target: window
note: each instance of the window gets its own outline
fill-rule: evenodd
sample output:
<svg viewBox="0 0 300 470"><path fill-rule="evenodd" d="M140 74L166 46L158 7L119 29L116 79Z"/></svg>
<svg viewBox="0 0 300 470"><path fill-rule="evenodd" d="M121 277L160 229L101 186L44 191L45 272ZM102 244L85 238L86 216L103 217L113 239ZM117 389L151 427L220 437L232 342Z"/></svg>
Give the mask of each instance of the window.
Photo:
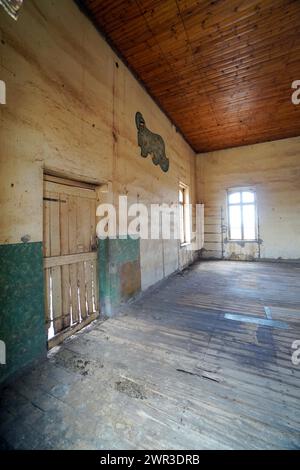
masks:
<svg viewBox="0 0 300 470"><path fill-rule="evenodd" d="M0 104L1 104L5 105L6 103L6 86L4 81L0 80Z"/></svg>
<svg viewBox="0 0 300 470"><path fill-rule="evenodd" d="M180 227L180 240L182 245L190 243L190 222L189 199L189 187L180 182L179 191L179 205Z"/></svg>
<svg viewBox="0 0 300 470"><path fill-rule="evenodd" d="M254 190L245 188L245 189L228 190L228 207L229 229L229 239L234 240L256 240L256 235L257 231L256 226L256 195Z"/></svg>

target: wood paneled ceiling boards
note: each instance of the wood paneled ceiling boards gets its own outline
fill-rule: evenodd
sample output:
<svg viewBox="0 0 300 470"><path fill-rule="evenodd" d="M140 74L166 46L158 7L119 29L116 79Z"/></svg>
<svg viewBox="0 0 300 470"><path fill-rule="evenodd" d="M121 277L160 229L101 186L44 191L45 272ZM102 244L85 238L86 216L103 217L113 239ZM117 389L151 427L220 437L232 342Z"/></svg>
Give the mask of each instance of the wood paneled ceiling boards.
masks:
<svg viewBox="0 0 300 470"><path fill-rule="evenodd" d="M300 1L283 0L138 0L79 0L89 16L162 108L196 151L201 152L290 137L300 135L300 106L292 103L292 82L300 79Z"/></svg>

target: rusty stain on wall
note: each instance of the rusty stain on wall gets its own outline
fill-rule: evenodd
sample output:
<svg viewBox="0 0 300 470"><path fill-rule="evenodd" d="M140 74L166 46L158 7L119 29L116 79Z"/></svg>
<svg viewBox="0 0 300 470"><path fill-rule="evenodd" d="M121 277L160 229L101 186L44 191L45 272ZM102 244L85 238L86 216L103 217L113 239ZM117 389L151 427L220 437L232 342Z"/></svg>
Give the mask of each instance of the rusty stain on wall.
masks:
<svg viewBox="0 0 300 470"><path fill-rule="evenodd" d="M122 265L120 274L121 278L121 296L123 301L127 300L141 290L140 262L138 260L134 261L130 261Z"/></svg>

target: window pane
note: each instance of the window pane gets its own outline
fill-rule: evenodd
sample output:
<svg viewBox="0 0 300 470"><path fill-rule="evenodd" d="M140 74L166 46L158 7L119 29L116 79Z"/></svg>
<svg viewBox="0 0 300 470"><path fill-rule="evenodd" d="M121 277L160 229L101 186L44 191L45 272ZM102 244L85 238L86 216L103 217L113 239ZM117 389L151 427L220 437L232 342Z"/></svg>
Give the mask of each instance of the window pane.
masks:
<svg viewBox="0 0 300 470"><path fill-rule="evenodd" d="M184 242L189 243L190 241L190 214L189 205L186 203L184 207L184 228L185 226L184 233L184 238L185 238Z"/></svg>
<svg viewBox="0 0 300 470"><path fill-rule="evenodd" d="M231 239L241 239L241 212L239 204L238 206L230 206L229 209L230 230L230 235Z"/></svg>
<svg viewBox="0 0 300 470"><path fill-rule="evenodd" d="M181 188L179 191L179 202L182 203L183 203L184 200L183 191Z"/></svg>
<svg viewBox="0 0 300 470"><path fill-rule="evenodd" d="M256 238L255 235L255 206L253 205L246 205L244 206L243 207L243 214L244 234L244 239L248 240L252 240Z"/></svg>
<svg viewBox="0 0 300 470"><path fill-rule="evenodd" d="M184 209L183 205L180 205L179 210L180 208L180 237L181 243L184 243L185 241L184 224Z"/></svg>
<svg viewBox="0 0 300 470"><path fill-rule="evenodd" d="M250 191L243 191L242 196L242 202L245 203L249 203L254 202L254 192Z"/></svg>
<svg viewBox="0 0 300 470"><path fill-rule="evenodd" d="M240 192L237 192L229 194L228 201L229 199L229 204L240 203Z"/></svg>

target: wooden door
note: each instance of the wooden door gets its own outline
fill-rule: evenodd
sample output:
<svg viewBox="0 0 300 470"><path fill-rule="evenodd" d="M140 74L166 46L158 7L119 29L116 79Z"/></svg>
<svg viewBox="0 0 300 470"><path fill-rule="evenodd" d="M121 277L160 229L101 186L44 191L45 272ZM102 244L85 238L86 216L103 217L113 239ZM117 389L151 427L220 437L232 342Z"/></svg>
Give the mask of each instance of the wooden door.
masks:
<svg viewBox="0 0 300 470"><path fill-rule="evenodd" d="M48 334L48 344L50 348L59 343L65 338L95 319L99 313L97 261L96 224L96 194L94 186L45 175L43 204L44 212L44 244L45 301L46 323Z"/></svg>

